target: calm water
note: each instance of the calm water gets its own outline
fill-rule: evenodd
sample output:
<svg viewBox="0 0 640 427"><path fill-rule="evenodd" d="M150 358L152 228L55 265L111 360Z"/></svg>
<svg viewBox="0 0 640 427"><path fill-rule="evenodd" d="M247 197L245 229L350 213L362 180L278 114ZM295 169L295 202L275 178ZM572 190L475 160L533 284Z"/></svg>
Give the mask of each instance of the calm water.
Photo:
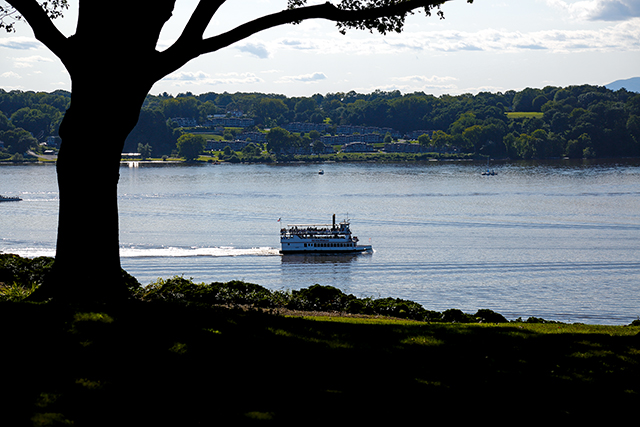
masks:
<svg viewBox="0 0 640 427"><path fill-rule="evenodd" d="M640 315L640 167L636 164L562 165L496 165L497 177L481 176L482 166L456 163L432 163L424 164L322 164L325 174L319 175L317 165L282 165L122 166L119 193L122 266L144 284L159 278L181 275L199 282L246 280L273 289L295 289L316 284L332 285L357 296L395 297L413 300L434 311L456 308L472 313L481 308L493 309L511 319L532 316L564 321L606 324L628 324ZM0 194L22 196L23 202L0 204L0 250L25 256L54 255L58 197L54 166L0 166ZM339 221L348 215L361 242L373 244L375 253L349 257L279 256L279 229L288 223L328 223L335 212ZM88 237L84 251L97 244Z"/></svg>

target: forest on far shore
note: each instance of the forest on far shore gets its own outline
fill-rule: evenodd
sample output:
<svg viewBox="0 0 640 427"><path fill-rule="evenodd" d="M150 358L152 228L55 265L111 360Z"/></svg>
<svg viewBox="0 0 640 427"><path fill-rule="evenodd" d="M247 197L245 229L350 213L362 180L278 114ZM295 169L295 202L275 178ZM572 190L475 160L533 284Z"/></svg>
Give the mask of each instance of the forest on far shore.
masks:
<svg viewBox="0 0 640 427"><path fill-rule="evenodd" d="M245 130L262 132L294 122L328 124L327 131L335 133L337 126L346 125L391 128L409 140L441 150L454 146L460 153L516 159L640 157L640 94L622 89L614 91L601 86L578 85L565 87L527 88L521 91L435 96L420 92L404 94L398 91L375 91L366 95L357 92L318 94L307 97L289 97L277 94L249 93L207 93L199 95L185 93L174 96L168 94L148 95L140 115L139 123L126 141L123 152L136 152L140 144L149 146L151 156L158 157L176 152L176 142L183 133L191 131L180 127L173 118L190 119L198 125L204 124L212 117L241 117L253 119L253 126ZM60 90L52 92L8 91L0 90L0 160L35 149L57 135L59 125L70 101L70 92ZM109 117L95 116L95 135L87 135L87 144L108 143L109 122L119 119L117 110ZM99 103L103 94L96 94L95 102ZM214 133L221 129L209 129Z"/></svg>

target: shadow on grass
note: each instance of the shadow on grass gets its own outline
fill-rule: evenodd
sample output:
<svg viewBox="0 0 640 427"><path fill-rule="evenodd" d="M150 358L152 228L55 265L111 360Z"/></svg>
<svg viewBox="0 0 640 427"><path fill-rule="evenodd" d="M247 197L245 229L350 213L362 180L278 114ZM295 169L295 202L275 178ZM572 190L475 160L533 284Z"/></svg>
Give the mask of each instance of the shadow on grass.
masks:
<svg viewBox="0 0 640 427"><path fill-rule="evenodd" d="M362 423L401 422L470 421L590 420L604 414L610 422L634 414L640 399L640 341L637 336L611 336L606 334L540 333L517 325L497 326L426 324L357 324L318 321L191 304L134 302L109 309L85 307L81 309L51 304L1 303L3 378L1 387L3 408L0 425L64 425L72 422L77 426L126 425L200 425Z"/></svg>

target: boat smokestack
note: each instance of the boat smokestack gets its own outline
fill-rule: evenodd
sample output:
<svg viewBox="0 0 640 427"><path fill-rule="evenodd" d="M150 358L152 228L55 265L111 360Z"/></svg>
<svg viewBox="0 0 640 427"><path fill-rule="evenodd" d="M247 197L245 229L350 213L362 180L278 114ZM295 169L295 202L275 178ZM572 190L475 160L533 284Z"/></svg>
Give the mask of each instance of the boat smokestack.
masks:
<svg viewBox="0 0 640 427"><path fill-rule="evenodd" d="M333 216L332 229L334 229L335 231L336 225L336 217L334 213Z"/></svg>

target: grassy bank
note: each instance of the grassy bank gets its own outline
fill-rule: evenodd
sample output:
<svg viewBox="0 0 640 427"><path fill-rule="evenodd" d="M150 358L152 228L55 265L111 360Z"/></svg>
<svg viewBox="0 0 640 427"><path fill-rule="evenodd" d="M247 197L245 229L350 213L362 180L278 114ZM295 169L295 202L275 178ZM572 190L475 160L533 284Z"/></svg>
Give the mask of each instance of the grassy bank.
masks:
<svg viewBox="0 0 640 427"><path fill-rule="evenodd" d="M150 425L173 426L262 424L299 425L386 423L487 422L593 421L594 417L604 417L611 423L635 416L640 399L640 327L520 322L453 323L409 320L404 301L404 319L377 314L366 315L331 309L354 301L326 287L290 296L289 302L275 307L257 285L244 284L197 285L183 279L159 282L134 294L132 300L109 306L19 302L21 286L12 283L13 301L0 302L0 321L3 327L0 425L72 425L79 426ZM30 261L15 258L0 271L5 279L36 284L47 267L47 258Z"/></svg>
<svg viewBox="0 0 640 427"><path fill-rule="evenodd" d="M538 324L441 324L369 318L289 317L265 312L170 302L136 302L114 307L74 307L46 304L0 303L0 316L3 326L2 425L70 425L85 426L114 425L229 425L259 423L317 425L379 422L486 421L587 421L605 415L610 422L634 415L640 401L640 328Z"/></svg>

